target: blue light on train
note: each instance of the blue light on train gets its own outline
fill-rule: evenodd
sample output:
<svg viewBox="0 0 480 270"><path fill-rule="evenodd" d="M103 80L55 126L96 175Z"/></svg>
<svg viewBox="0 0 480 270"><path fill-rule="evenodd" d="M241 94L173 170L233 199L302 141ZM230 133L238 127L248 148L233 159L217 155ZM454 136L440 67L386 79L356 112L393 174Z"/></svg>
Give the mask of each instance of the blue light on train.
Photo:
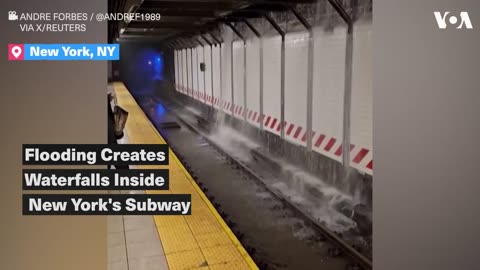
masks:
<svg viewBox="0 0 480 270"><path fill-rule="evenodd" d="M165 112L165 108L159 103L157 103L156 106L155 111L156 109L156 114L159 115L163 115Z"/></svg>
<svg viewBox="0 0 480 270"><path fill-rule="evenodd" d="M163 80L164 76L163 71L164 73L164 61L163 56L161 52L151 49L147 49L140 52L139 57L141 65L139 68L141 76L148 81L158 81Z"/></svg>
<svg viewBox="0 0 480 270"><path fill-rule="evenodd" d="M155 61L153 61L153 79L156 80L162 80L163 78L163 60L161 55L157 55L154 57Z"/></svg>

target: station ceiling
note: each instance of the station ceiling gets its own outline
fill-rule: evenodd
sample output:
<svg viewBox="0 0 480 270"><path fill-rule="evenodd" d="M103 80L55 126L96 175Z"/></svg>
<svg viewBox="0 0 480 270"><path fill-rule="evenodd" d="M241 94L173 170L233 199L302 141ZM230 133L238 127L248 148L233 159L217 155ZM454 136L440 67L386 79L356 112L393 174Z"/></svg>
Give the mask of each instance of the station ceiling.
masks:
<svg viewBox="0 0 480 270"><path fill-rule="evenodd" d="M133 0L109 0L109 12L115 13L120 12L134 12L144 14L151 14L156 13L161 15L161 19L157 21L138 21L109 23L109 41L112 42L120 40L142 40L158 42L166 42L181 37L186 37L215 30L221 22L240 20L248 18L260 17L267 13L274 11L284 11L299 4L315 3L315 0L198 0L147 0L143 1ZM340 2L346 1L344 0L323 0L329 2L334 6L341 6Z"/></svg>

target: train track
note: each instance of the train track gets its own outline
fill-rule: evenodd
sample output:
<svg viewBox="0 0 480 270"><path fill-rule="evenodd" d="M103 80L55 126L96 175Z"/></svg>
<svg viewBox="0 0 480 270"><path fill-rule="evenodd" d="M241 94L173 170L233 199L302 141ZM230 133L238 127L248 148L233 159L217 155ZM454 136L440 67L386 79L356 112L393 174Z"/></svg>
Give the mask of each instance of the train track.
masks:
<svg viewBox="0 0 480 270"><path fill-rule="evenodd" d="M169 106L158 100L154 101L160 103L170 113L172 114L191 131L199 136L209 144L233 164L235 165L235 168L241 170L262 186L271 194L291 209L316 231L318 233L324 237L327 241L335 247L329 250L329 253L333 256L339 256L344 255L350 258L353 263L346 266L348 270L367 270L372 269L372 261L344 240L338 235L327 228L318 222L308 213L299 207L288 198L276 190L272 188L254 171L246 164L237 158L234 157L227 152L218 144L214 141L203 131L185 119ZM194 114L194 116L199 123L207 121Z"/></svg>

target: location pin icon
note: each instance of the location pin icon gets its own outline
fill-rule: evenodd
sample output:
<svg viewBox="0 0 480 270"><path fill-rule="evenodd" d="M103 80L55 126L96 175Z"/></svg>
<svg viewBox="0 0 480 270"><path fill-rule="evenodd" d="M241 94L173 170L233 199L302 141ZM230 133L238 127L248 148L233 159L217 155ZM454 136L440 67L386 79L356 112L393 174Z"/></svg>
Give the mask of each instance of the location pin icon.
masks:
<svg viewBox="0 0 480 270"><path fill-rule="evenodd" d="M17 58L21 55L22 51L22 49L18 46L14 46L11 51L14 57Z"/></svg>
<svg viewBox="0 0 480 270"><path fill-rule="evenodd" d="M24 52L24 48L23 44L9 44L9 60L24 60L24 55L23 50Z"/></svg>

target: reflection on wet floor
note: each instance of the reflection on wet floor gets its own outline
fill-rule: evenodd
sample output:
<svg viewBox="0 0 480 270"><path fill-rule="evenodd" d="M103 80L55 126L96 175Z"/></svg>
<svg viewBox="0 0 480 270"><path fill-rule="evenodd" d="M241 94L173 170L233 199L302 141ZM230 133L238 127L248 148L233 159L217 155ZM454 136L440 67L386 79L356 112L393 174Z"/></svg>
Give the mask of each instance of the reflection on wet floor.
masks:
<svg viewBox="0 0 480 270"><path fill-rule="evenodd" d="M261 261L267 263L271 269L344 269L347 262L345 258L328 256L329 243L322 241L322 237L309 227L290 210L283 207L281 203L250 177L230 164L221 154L211 147L200 137L200 136L183 127L179 129L164 129L160 131L174 151L184 159L188 166L190 172L196 176L208 190L209 195L213 197L220 205L221 211L225 212L234 229L244 234L243 244L254 248L252 254L257 263ZM176 120L168 111L160 115L156 114L156 110L152 110L153 103L145 104L139 103L157 128L161 122Z"/></svg>

